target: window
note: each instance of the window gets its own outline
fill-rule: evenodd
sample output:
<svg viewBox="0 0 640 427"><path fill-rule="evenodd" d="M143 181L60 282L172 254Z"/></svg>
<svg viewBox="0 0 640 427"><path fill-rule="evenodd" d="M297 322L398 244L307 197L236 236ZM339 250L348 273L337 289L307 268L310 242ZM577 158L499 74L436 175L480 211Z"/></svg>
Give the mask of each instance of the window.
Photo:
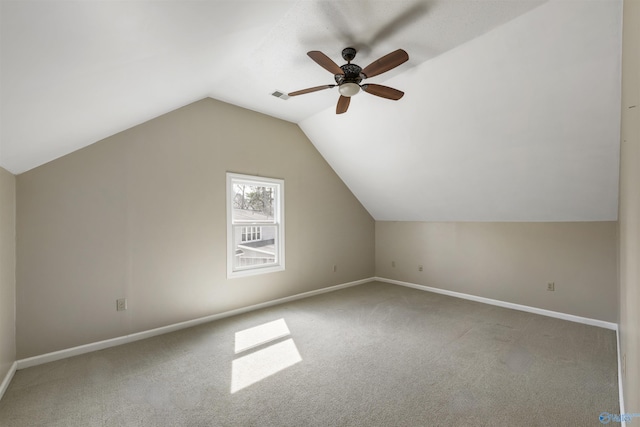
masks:
<svg viewBox="0 0 640 427"><path fill-rule="evenodd" d="M284 180L227 173L227 245L228 249L227 258L227 276L231 278L284 270Z"/></svg>
<svg viewBox="0 0 640 427"><path fill-rule="evenodd" d="M260 241L261 239L262 227L252 226L248 227L242 227L242 234L241 241L244 242Z"/></svg>

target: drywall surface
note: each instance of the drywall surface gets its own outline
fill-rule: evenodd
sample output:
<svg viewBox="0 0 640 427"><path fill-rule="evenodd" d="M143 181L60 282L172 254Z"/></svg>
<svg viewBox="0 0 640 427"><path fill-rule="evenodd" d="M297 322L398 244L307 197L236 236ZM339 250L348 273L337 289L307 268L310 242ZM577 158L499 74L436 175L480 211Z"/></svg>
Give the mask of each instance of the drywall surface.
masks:
<svg viewBox="0 0 640 427"><path fill-rule="evenodd" d="M640 413L640 407L640 1L624 1L622 107L621 156L619 224L620 244L619 252L620 264L620 336L625 406L626 413Z"/></svg>
<svg viewBox="0 0 640 427"><path fill-rule="evenodd" d="M576 1L554 0L547 2L487 33L381 83L405 91L405 96L397 102L363 94L353 97L347 115L336 115L334 107L301 121L300 126L339 175L377 221L467 221L506 222L617 221L620 115L620 77L621 1ZM412 55L430 47L430 39L403 46ZM491 2L479 1L479 7Z"/></svg>
<svg viewBox="0 0 640 427"><path fill-rule="evenodd" d="M15 216L16 206L16 181L14 176L0 167L0 382L3 380L16 358L16 337L15 332L16 328L15 309L16 293L15 268L16 220Z"/></svg>
<svg viewBox="0 0 640 427"><path fill-rule="evenodd" d="M559 223L442 223L420 222L378 222L376 224L376 276L403 281L600 320L616 323L618 314L617 306L616 249L617 234L615 222ZM548 282L555 283L555 291L547 291ZM418 271L421 264L424 271Z"/></svg>
<svg viewBox="0 0 640 427"><path fill-rule="evenodd" d="M208 98L135 127L25 173L17 177L18 253L17 280L17 358L23 358L184 321L325 287L370 277L374 274L374 221L296 125ZM225 184L227 171L285 179L285 231L286 271L235 279L226 278L226 219ZM116 312L117 298L128 298L128 311Z"/></svg>

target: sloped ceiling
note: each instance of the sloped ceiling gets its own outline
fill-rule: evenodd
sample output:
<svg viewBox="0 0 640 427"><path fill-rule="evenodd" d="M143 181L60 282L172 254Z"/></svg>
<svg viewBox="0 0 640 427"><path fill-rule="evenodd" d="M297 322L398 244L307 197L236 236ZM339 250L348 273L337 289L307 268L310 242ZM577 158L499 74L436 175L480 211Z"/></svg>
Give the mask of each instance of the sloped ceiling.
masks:
<svg viewBox="0 0 640 427"><path fill-rule="evenodd" d="M301 127L324 156L377 220L482 221L592 221L617 219L620 105L620 10L617 3L592 1L560 1L548 3L484 35L439 56L387 81L388 85L404 89L406 97L391 107L382 101L354 97L347 116L337 116L327 109L302 121Z"/></svg>
<svg viewBox="0 0 640 427"><path fill-rule="evenodd" d="M495 0L381 1L74 1L26 1L1 2L1 97L0 166L18 174L176 108L207 96L297 123L367 209L377 220L475 221L541 221L616 220L617 214L620 90L621 0L529 1ZM308 50L321 50L341 65L340 50L348 45L359 48L355 62L362 66L399 47L409 51L410 60L396 69L370 80L406 91L404 98L396 102L359 93L345 115L335 116L336 89L281 100L270 95L275 89L286 92L332 82L332 76L305 56Z"/></svg>

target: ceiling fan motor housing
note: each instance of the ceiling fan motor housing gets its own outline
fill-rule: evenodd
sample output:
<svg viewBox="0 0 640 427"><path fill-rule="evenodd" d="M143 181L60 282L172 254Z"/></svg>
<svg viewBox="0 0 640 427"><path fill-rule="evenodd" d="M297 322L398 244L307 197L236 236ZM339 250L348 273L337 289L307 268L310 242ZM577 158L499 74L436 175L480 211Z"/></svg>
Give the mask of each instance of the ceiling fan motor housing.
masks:
<svg viewBox="0 0 640 427"><path fill-rule="evenodd" d="M338 74L334 75L335 80L338 85L345 83L353 83L360 84L364 77L361 73L362 69L359 65L349 63L341 66L340 68L343 70L344 74Z"/></svg>

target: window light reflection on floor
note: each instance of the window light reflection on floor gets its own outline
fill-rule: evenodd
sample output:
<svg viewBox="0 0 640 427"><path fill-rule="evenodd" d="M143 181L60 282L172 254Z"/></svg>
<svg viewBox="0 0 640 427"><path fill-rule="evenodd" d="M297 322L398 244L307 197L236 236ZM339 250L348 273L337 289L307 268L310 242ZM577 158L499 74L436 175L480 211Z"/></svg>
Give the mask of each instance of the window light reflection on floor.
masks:
<svg viewBox="0 0 640 427"><path fill-rule="evenodd" d="M289 336L290 332L283 318L241 331L235 333L235 354L245 352L249 353L233 360L232 365L231 394L241 390L302 361L300 354L292 338L279 341L279 339ZM252 352L248 351L271 342L275 343Z"/></svg>
<svg viewBox="0 0 640 427"><path fill-rule="evenodd" d="M236 354L283 337L290 335L290 332L284 319L279 319L274 321L265 323L261 325L236 332L235 337L235 352Z"/></svg>

